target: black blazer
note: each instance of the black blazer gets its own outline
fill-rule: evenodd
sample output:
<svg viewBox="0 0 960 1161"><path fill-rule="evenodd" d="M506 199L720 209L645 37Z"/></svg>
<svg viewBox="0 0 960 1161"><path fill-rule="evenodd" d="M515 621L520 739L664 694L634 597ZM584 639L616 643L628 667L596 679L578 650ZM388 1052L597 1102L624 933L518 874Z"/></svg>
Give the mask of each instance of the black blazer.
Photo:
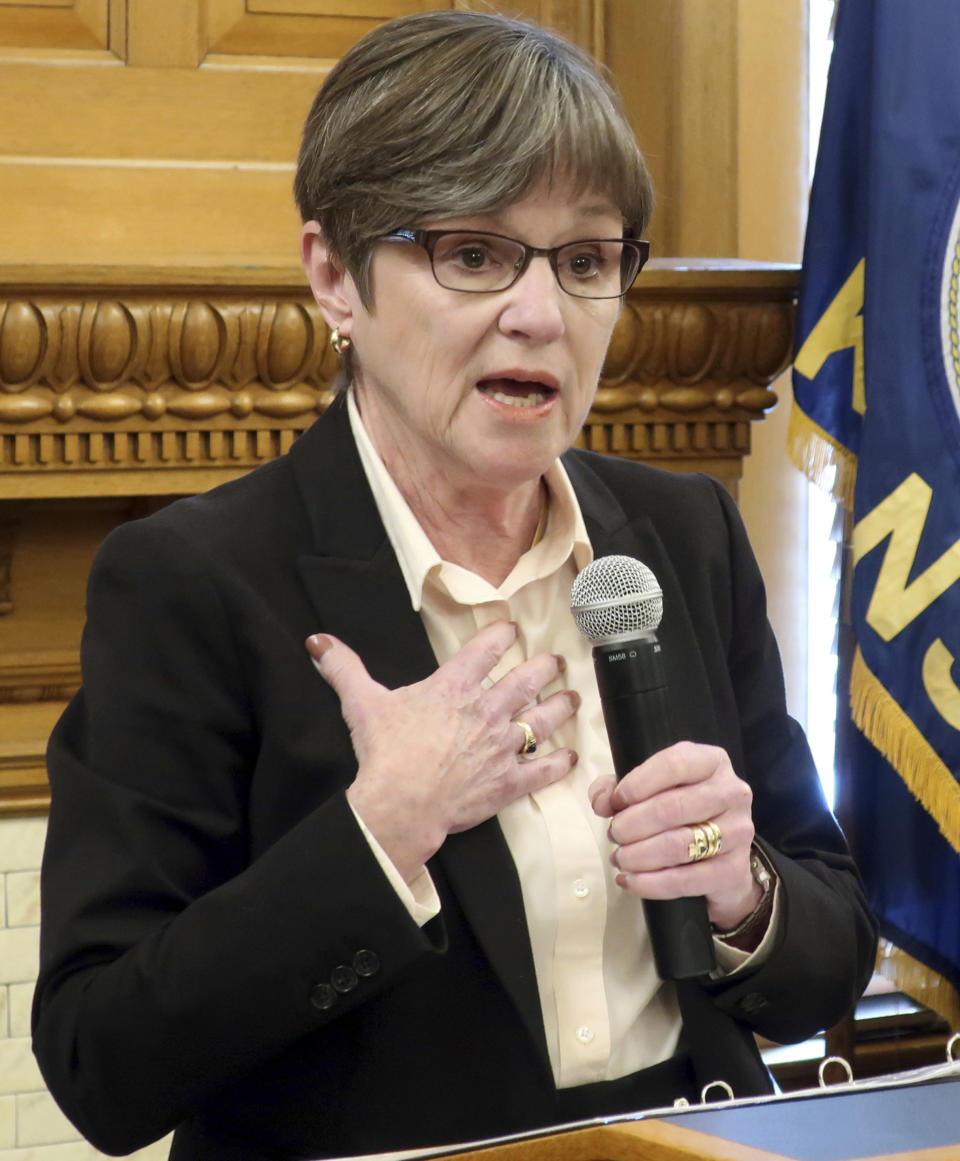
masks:
<svg viewBox="0 0 960 1161"><path fill-rule="evenodd" d="M361 1152L485 1137L563 1121L551 1075L517 875L496 819L447 840L430 865L443 913L420 930L407 916L362 837L344 798L357 766L336 696L314 670L303 645L309 633L329 630L357 649L375 678L393 687L423 678L437 665L363 476L342 403L337 403L283 457L232 483L117 529L105 542L91 573L83 651L84 685L52 735L48 757L53 796L42 886L41 968L34 1008L34 1047L49 1088L78 1128L102 1150L127 1153L177 1127L172 1157L209 1161ZM676 722L690 738L722 744L754 790L755 825L783 882L784 926L775 952L760 969L725 982L683 985L684 1038L702 1083L723 1075L741 1095L768 1088L752 1032L780 1040L801 1039L845 1015L863 989L873 963L874 931L849 854L823 799L803 734L785 712L779 660L766 620L762 584L735 508L721 486L703 476L679 476L615 459L571 451L565 458L597 554L626 553L648 562L664 589L663 643ZM642 1074L633 1080L588 1086L582 1109L597 1114L645 1105Z"/></svg>

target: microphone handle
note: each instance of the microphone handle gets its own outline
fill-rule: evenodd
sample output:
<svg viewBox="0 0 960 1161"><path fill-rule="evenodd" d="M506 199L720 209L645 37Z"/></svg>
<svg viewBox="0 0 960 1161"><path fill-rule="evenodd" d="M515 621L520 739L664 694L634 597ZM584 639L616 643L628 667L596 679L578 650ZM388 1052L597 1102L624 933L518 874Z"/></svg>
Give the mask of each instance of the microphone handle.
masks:
<svg viewBox="0 0 960 1161"><path fill-rule="evenodd" d="M653 633L617 644L594 646L593 654L605 723L618 780L655 753L679 740L672 723L660 647ZM705 974L717 967L713 942L704 896L687 896L669 900L642 900L658 975L665 980L677 980Z"/></svg>

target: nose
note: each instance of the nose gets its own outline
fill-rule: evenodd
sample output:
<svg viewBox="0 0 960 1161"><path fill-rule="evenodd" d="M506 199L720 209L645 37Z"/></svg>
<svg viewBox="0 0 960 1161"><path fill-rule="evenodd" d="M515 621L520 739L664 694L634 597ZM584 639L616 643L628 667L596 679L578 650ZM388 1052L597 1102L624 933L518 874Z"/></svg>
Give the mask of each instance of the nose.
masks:
<svg viewBox="0 0 960 1161"><path fill-rule="evenodd" d="M559 286L549 261L544 255L533 256L528 267L514 285L503 292L503 305L499 318L500 330L512 336L543 342L551 341L563 335L565 328L563 309L567 296Z"/></svg>

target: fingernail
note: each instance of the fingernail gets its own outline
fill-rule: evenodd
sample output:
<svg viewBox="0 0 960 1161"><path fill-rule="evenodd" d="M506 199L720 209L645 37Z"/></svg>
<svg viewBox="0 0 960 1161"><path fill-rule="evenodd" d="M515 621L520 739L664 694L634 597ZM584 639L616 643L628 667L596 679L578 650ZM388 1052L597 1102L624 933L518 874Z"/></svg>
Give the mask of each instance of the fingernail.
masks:
<svg viewBox="0 0 960 1161"><path fill-rule="evenodd" d="M306 647L311 656L315 661L319 661L323 656L327 652L332 648L333 642L330 637L323 634L314 634L306 639Z"/></svg>
<svg viewBox="0 0 960 1161"><path fill-rule="evenodd" d="M576 691L572 690L567 691L568 698L571 703L574 710L579 709L582 703L582 698Z"/></svg>
<svg viewBox="0 0 960 1161"><path fill-rule="evenodd" d="M579 761L579 755L576 751L572 750L570 751L571 759L571 769L577 765Z"/></svg>
<svg viewBox="0 0 960 1161"><path fill-rule="evenodd" d="M566 672L567 666L566 660L563 656L558 654L554 654L554 657L557 663L559 669L561 673Z"/></svg>

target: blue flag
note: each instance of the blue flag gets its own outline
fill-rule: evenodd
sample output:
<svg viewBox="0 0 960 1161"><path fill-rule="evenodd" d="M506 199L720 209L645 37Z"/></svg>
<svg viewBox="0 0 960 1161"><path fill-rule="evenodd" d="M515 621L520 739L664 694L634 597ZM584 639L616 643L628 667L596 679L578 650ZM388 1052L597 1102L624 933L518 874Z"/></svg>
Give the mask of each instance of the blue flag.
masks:
<svg viewBox="0 0 960 1161"><path fill-rule="evenodd" d="M849 713L860 733L850 750L851 835L886 944L880 968L904 989L960 1027L960 433L960 1L840 0L811 205L799 302L790 451L797 464L835 493L853 511L851 616L856 643L848 691L841 691L841 714Z"/></svg>

